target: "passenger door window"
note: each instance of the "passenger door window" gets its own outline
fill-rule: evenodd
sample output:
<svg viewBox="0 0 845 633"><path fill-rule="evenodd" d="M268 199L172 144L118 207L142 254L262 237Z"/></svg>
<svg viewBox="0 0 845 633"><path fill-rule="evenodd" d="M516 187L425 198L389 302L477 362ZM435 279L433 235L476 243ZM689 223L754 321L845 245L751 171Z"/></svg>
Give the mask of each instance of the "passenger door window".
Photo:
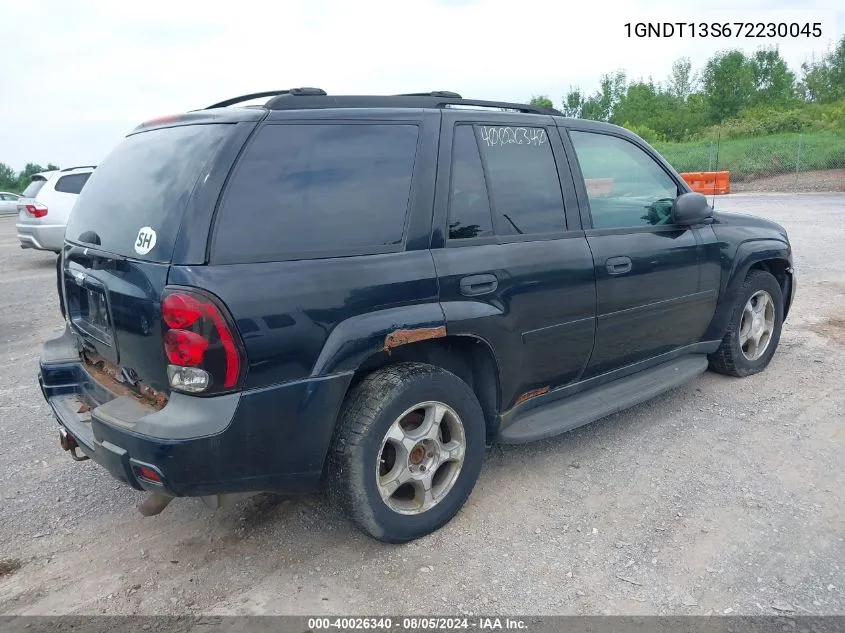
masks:
<svg viewBox="0 0 845 633"><path fill-rule="evenodd" d="M678 191L677 184L650 155L630 141L616 136L592 132L570 131L570 135L585 183L594 228L599 229L666 225L671 224L672 210Z"/></svg>
<svg viewBox="0 0 845 633"><path fill-rule="evenodd" d="M493 230L490 204L480 155L473 127L469 125L460 125L455 128L452 157L452 167L448 222L449 239L462 239L493 236Z"/></svg>
<svg viewBox="0 0 845 633"><path fill-rule="evenodd" d="M566 230L563 198L555 160L546 130L539 127L520 127L479 125L476 129L485 167L492 203L495 230L498 235L507 236L562 232Z"/></svg>

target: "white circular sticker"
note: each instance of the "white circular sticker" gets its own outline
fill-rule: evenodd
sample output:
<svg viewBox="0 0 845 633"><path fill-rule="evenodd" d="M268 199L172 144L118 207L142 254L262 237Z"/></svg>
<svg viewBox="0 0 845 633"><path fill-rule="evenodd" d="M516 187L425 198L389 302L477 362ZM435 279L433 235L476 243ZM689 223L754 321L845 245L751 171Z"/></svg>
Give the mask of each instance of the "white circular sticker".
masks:
<svg viewBox="0 0 845 633"><path fill-rule="evenodd" d="M141 255L145 255L153 249L156 243L156 232L151 227L145 226L140 229L134 246L135 252Z"/></svg>

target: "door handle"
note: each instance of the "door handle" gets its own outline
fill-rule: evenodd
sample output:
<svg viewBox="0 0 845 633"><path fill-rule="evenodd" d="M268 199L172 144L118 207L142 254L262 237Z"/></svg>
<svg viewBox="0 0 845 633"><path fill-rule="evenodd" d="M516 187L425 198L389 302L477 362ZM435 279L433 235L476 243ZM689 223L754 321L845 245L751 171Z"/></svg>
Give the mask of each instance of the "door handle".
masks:
<svg viewBox="0 0 845 633"><path fill-rule="evenodd" d="M496 276L492 274L481 274L479 275L474 275L462 278L459 283L460 291L463 296L477 296L494 292L498 286L498 280Z"/></svg>
<svg viewBox="0 0 845 633"><path fill-rule="evenodd" d="M607 272L612 275L616 275L625 274L631 271L632 267L632 261L628 256L611 257L607 260L606 265Z"/></svg>

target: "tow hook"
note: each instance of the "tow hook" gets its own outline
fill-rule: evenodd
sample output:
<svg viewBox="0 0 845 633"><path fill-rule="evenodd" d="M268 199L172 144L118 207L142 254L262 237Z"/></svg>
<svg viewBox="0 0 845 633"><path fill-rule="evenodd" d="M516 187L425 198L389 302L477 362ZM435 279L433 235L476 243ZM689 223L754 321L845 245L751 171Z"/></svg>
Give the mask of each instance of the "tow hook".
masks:
<svg viewBox="0 0 845 633"><path fill-rule="evenodd" d="M151 492L143 502L137 506L138 509L141 514L146 517L154 516L162 512L173 499L173 496L157 491L155 492Z"/></svg>
<svg viewBox="0 0 845 633"><path fill-rule="evenodd" d="M68 433L63 427L59 431L60 445L62 449L71 453L72 458L76 461L84 461L90 459L86 454L78 455L76 452L78 445L74 437Z"/></svg>

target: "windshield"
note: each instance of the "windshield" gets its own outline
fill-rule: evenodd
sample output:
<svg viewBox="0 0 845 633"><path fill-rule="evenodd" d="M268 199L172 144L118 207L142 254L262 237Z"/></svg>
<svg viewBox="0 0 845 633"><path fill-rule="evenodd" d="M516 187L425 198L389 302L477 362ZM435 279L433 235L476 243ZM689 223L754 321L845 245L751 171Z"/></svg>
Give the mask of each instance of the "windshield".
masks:
<svg viewBox="0 0 845 633"><path fill-rule="evenodd" d="M204 168L216 154L232 127L228 124L203 124L157 129L129 136L108 155L94 172L82 190L68 222L66 237L69 241L79 241L82 234L92 232L99 238L99 248L106 251L148 261L169 262L188 200Z"/></svg>

